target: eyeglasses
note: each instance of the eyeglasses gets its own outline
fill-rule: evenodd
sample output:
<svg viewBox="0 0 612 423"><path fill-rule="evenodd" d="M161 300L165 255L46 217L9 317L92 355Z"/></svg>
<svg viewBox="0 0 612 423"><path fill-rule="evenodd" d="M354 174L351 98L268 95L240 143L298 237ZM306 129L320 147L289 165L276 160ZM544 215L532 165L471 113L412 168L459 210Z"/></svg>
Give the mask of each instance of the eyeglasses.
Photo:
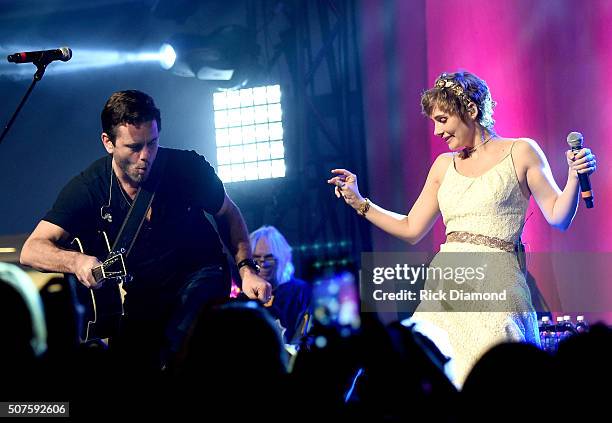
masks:
<svg viewBox="0 0 612 423"><path fill-rule="evenodd" d="M264 256L253 256L253 260L255 260L259 266L264 267L269 267L273 265L277 262L277 258L273 255L272 254L268 254Z"/></svg>

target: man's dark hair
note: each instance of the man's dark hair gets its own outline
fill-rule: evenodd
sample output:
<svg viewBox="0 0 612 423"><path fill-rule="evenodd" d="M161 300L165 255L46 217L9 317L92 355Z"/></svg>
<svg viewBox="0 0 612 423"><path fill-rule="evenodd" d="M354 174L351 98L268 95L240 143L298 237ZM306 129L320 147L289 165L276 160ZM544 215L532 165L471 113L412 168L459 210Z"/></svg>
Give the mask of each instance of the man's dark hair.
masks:
<svg viewBox="0 0 612 423"><path fill-rule="evenodd" d="M154 120L157 122L158 131L161 131L161 121L160 110L156 107L153 99L148 95L140 91L134 90L127 90L113 93L105 104L101 114L102 130L109 136L114 146L116 137L116 127L122 124L130 124L135 125Z"/></svg>

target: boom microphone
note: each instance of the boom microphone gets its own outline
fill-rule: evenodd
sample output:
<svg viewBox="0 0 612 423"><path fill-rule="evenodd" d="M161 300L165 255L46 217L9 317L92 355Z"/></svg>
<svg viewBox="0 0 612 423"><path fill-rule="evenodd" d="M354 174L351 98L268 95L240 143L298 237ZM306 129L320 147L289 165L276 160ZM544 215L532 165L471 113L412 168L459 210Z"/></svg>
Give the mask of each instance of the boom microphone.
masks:
<svg viewBox="0 0 612 423"><path fill-rule="evenodd" d="M8 62L15 63L24 63L45 64L45 65L57 60L63 61L65 62L71 59L72 55L72 50L67 47L62 47L58 49L38 51L26 52L20 52L7 56Z"/></svg>

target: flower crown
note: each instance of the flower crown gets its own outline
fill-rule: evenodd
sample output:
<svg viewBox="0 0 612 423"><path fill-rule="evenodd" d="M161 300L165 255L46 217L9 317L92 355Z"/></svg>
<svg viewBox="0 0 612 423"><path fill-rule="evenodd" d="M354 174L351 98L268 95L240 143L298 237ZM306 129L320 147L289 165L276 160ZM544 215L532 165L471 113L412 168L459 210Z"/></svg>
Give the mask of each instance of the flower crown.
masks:
<svg viewBox="0 0 612 423"><path fill-rule="evenodd" d="M473 103L474 103L465 92L462 86L451 76L443 72L437 79L434 85L434 88L441 89L449 89L453 94L459 98L468 111Z"/></svg>

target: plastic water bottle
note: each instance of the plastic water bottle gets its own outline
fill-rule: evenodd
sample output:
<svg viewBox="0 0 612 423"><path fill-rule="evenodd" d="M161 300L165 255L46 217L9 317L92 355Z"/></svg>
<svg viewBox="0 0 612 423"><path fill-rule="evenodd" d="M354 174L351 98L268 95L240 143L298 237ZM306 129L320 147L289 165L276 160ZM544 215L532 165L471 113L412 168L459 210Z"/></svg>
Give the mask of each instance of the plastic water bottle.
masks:
<svg viewBox="0 0 612 423"><path fill-rule="evenodd" d="M553 329L554 333L553 340L554 338L553 345L553 351L557 351L559 343L562 337L564 329L564 325L563 318L562 316L558 316L556 319L556 324Z"/></svg>
<svg viewBox="0 0 612 423"><path fill-rule="evenodd" d="M564 315L563 318L563 331L561 337L562 341L568 338L572 335L576 333L575 328L573 324L569 315Z"/></svg>
<svg viewBox="0 0 612 423"><path fill-rule="evenodd" d="M550 320L549 316L542 316L539 326L539 330L540 338L541 348L546 351L551 351L551 327Z"/></svg>
<svg viewBox="0 0 612 423"><path fill-rule="evenodd" d="M588 325L584 319L584 315L579 315L576 320L578 320L576 324L575 329L577 333L583 333L588 332Z"/></svg>

